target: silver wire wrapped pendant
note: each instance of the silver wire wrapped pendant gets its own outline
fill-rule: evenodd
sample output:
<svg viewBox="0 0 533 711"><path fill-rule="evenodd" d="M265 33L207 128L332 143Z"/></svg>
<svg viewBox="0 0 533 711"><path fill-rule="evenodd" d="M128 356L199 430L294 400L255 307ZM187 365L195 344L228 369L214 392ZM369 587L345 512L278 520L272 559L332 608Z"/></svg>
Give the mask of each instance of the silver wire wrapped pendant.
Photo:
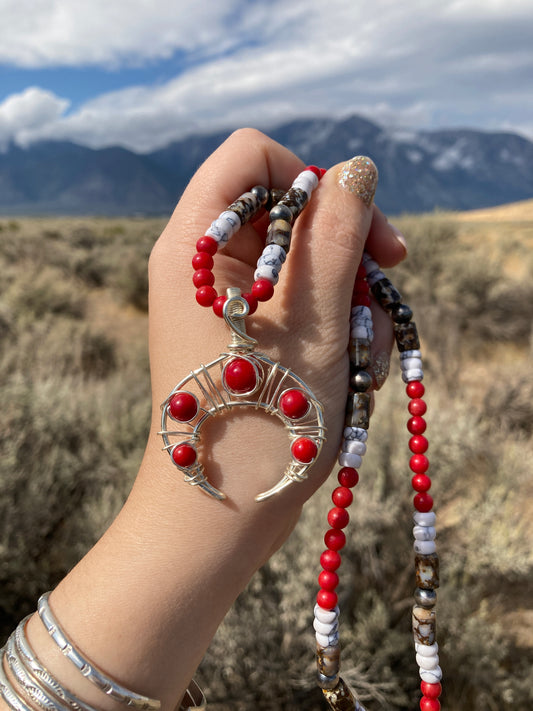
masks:
<svg viewBox="0 0 533 711"><path fill-rule="evenodd" d="M251 407L279 417L289 432L291 460L282 477L274 487L257 495L255 501L266 500L292 483L305 480L312 465L319 455L326 433L322 406L307 386L294 372L255 350L258 341L247 335L244 320L250 308L238 289L231 288L226 291L228 298L224 305L224 318L232 333L232 341L227 351L211 362L192 371L176 385L162 405L161 432L164 446L175 466L183 472L185 482L198 487L207 494L218 500L226 499L226 495L208 481L200 456L202 426L212 417L238 407Z"/></svg>

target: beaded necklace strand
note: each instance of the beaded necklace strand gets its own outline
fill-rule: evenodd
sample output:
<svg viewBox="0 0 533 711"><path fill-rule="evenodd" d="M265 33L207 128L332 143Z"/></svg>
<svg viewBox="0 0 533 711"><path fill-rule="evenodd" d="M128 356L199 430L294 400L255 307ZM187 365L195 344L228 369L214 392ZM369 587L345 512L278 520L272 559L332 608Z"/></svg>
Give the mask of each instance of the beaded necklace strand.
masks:
<svg viewBox="0 0 533 711"><path fill-rule="evenodd" d="M207 481L198 453L201 426L208 417L240 405L260 407L282 419L290 434L292 460L280 483L255 498L263 501L293 482L302 481L319 453L326 432L320 403L296 374L253 350L257 342L246 334L244 318L256 310L259 302L271 299L290 246L292 227L325 171L310 165L298 176L287 193L258 186L243 194L221 214L198 241L192 263L197 302L225 319L232 332L232 345L217 360L192 372L174 388L162 406L162 434L165 448L188 484L196 485L215 498L226 498ZM366 711L340 676L339 611L336 589L339 582L340 551L347 541L343 529L348 525L352 491L359 481L359 468L366 450L370 413L372 378L371 346L373 335L370 292L392 319L402 374L409 400L410 465L414 492L414 541L416 586L411 620L421 681L420 711L439 711L442 673L439 664L435 609L439 577L435 526L427 450L423 374L420 345L411 309L401 301L403 297L366 252L355 279L352 303L349 351L350 379L345 424L339 457L338 485L332 493L333 506L327 516L329 528L324 537L326 548L319 559L322 569L314 613L318 683L332 711ZM264 208L270 212L265 249L258 261L251 291L241 294L239 289L228 289L226 295L219 295L214 286L213 257L246 222ZM169 420L181 423L182 430L169 430ZM219 367L221 387L209 371Z"/></svg>

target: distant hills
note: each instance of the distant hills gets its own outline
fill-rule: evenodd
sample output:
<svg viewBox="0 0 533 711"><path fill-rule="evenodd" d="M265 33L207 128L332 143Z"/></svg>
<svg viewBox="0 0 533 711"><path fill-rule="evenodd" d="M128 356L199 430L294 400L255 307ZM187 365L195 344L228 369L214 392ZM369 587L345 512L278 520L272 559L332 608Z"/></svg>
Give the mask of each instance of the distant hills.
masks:
<svg viewBox="0 0 533 711"><path fill-rule="evenodd" d="M533 197L533 142L513 133L492 133L473 130L392 131L356 115L343 120L315 119L292 121L269 131L269 135L295 152L305 161L327 167L358 154L370 155L381 172L376 202L389 214L430 211L436 208L458 210L488 207ZM169 213L195 170L230 132L191 136L149 154L139 154L117 147L96 150L68 142L40 142L24 148L12 144L0 156L0 214L23 214L152 215Z"/></svg>

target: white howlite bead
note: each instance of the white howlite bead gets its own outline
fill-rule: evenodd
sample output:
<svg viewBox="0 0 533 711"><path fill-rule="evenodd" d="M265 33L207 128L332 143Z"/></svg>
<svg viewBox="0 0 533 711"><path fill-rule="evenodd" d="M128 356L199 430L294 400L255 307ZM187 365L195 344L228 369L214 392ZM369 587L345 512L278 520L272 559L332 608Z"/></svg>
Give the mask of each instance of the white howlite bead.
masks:
<svg viewBox="0 0 533 711"><path fill-rule="evenodd" d="M352 338L364 339L372 341L374 336L373 329L363 325L357 325L352 328L350 334Z"/></svg>
<svg viewBox="0 0 533 711"><path fill-rule="evenodd" d="M439 665L435 669L429 670L420 669L420 676L422 680L428 683L439 683L442 678L442 671Z"/></svg>
<svg viewBox="0 0 533 711"><path fill-rule="evenodd" d="M280 245L274 244L269 244L264 247L261 257L265 257L270 258L281 263L285 262L287 254L285 250ZM267 261L264 263L268 263Z"/></svg>
<svg viewBox="0 0 533 711"><path fill-rule="evenodd" d="M316 632L326 635L330 635L335 633L338 629L338 621L336 620L330 623L325 623L315 618L313 622L313 626Z"/></svg>
<svg viewBox="0 0 533 711"><path fill-rule="evenodd" d="M435 526L436 520L436 516L435 512L424 512L414 511L413 518L416 524L420 526L427 526L431 527Z"/></svg>
<svg viewBox="0 0 533 711"><path fill-rule="evenodd" d="M360 467L362 463L362 457L359 455L346 452L341 452L338 459L338 462L341 467L345 467L356 468Z"/></svg>
<svg viewBox="0 0 533 711"><path fill-rule="evenodd" d="M434 540L436 536L436 527L415 525L413 528L413 535L416 540L423 541L427 541Z"/></svg>
<svg viewBox="0 0 533 711"><path fill-rule="evenodd" d="M272 256L267 254L268 255L261 255L257 262L257 268L264 266L268 266L275 270L279 275L280 270L281 272L282 264L281 260L276 259Z"/></svg>
<svg viewBox="0 0 533 711"><path fill-rule="evenodd" d="M330 635L323 635L317 632L315 635L315 637L319 645L323 647L333 646L337 645L339 640L339 636L338 631Z"/></svg>
<svg viewBox="0 0 533 711"><path fill-rule="evenodd" d="M412 358L401 359L400 364L402 371L405 371L413 369L417 369L422 370L422 362L421 358L410 357Z"/></svg>
<svg viewBox="0 0 533 711"><path fill-rule="evenodd" d="M378 269L369 274L368 273L366 278L369 285L371 287L377 282L385 278L385 274L380 270Z"/></svg>
<svg viewBox="0 0 533 711"><path fill-rule="evenodd" d="M421 351L419 350L408 350L400 353L400 360L404 360L410 358L421 358L422 356Z"/></svg>
<svg viewBox="0 0 533 711"><path fill-rule="evenodd" d="M333 621L338 620L339 612L339 607L337 606L332 610L327 610L321 607L316 602L314 609L314 614L315 618L322 622L328 623Z"/></svg>
<svg viewBox="0 0 533 711"><path fill-rule="evenodd" d="M423 370L419 369L412 369L402 372L402 380L407 383L416 380L423 380Z"/></svg>
<svg viewBox="0 0 533 711"><path fill-rule="evenodd" d="M431 670L435 668L439 665L439 655L429 656L422 656L418 654L416 656L416 661L420 668L420 669Z"/></svg>
<svg viewBox="0 0 533 711"><path fill-rule="evenodd" d="M366 442L368 437L368 430L358 427L345 427L343 432L343 436L345 440L356 440L362 442Z"/></svg>
<svg viewBox="0 0 533 711"><path fill-rule="evenodd" d="M437 641L430 645L426 645L418 643L415 643L415 650L418 655L423 656L429 657L438 654L439 649Z"/></svg>
<svg viewBox="0 0 533 711"><path fill-rule="evenodd" d="M271 282L274 286L278 283L279 277L279 272L271 266L265 265L259 265L254 274L254 281L259 279L264 278Z"/></svg>
<svg viewBox="0 0 533 711"><path fill-rule="evenodd" d="M362 456L366 453L367 449L366 443L355 440L343 440L342 445L342 451L343 451Z"/></svg>
<svg viewBox="0 0 533 711"><path fill-rule="evenodd" d="M369 254L365 252L362 259L363 266L365 267L367 274L369 274L376 270L380 270L379 264L373 260Z"/></svg>
<svg viewBox="0 0 533 711"><path fill-rule="evenodd" d="M232 232L229 223L223 221L219 218L218 218L212 222L210 226L206 231L206 236L209 236L216 240L219 246L224 246L232 235Z"/></svg>
<svg viewBox="0 0 533 711"><path fill-rule="evenodd" d="M318 183L318 178L310 171L304 171L296 178L292 184L291 188L298 188L302 190L310 197L313 191Z"/></svg>
<svg viewBox="0 0 533 711"><path fill-rule="evenodd" d="M423 540L415 540L414 545L413 543L414 552L418 554L425 555L430 554L436 552L436 546L435 541L431 540L427 541Z"/></svg>
<svg viewBox="0 0 533 711"><path fill-rule="evenodd" d="M240 229L241 225L240 218L238 214L230 210L227 210L220 214L218 219L226 222L229 226L232 235L236 233Z"/></svg>
<svg viewBox="0 0 533 711"><path fill-rule="evenodd" d="M372 313L370 308L364 305L355 305L351 310L351 314L350 318L352 323L356 320L364 323L368 322L372 322Z"/></svg>

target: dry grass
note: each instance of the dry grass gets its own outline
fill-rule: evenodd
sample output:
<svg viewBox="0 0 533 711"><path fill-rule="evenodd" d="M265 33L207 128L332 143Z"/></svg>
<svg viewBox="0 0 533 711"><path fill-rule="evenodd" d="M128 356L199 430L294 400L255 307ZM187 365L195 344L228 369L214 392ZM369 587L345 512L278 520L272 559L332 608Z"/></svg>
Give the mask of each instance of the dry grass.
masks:
<svg viewBox="0 0 533 711"><path fill-rule="evenodd" d="M392 275L413 308L423 337L428 388L430 455L438 511L443 583L439 593L439 637L446 680L442 706L457 711L526 711L532 708L533 616L532 602L533 528L530 508L533 414L533 381L531 375L531 288L533 217L526 206L490 213L404 217L400 222L410 244L411 258ZM0 419L0 635L5 636L21 616L34 607L37 595L54 584L99 535L118 510L135 474L148 426L149 392L146 346L146 257L164 223L156 220L57 219L0 221L0 372L3 404ZM416 708L418 677L412 651L409 610L412 603L411 502L405 428L405 395L396 375L378 395L367 454L353 506L341 578L343 671L371 710ZM256 576L232 609L209 650L200 673L214 711L324 709L315 685L311 616L332 480L308 504L290 541Z"/></svg>

